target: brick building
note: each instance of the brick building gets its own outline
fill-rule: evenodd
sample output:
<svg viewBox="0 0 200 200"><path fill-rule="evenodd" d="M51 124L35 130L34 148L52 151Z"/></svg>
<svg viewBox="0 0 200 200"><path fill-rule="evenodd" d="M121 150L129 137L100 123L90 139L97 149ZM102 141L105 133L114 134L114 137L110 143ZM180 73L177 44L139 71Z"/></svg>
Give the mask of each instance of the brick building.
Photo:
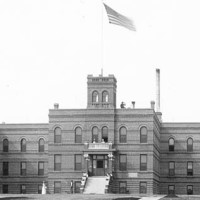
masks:
<svg viewBox="0 0 200 200"><path fill-rule="evenodd" d="M0 189L1 193L41 193L42 187L42 182L46 183L48 193L77 193L79 192L90 193L88 182L96 180L100 185L101 179L105 180L102 184L103 192L122 193L131 193L148 195L153 194L166 194L170 193L183 194L200 194L200 123L168 123L162 122L160 112L155 111L155 103L152 101L149 108L137 109L132 101L133 108L124 108L123 103L119 109L116 106L117 81L113 75L95 77L89 74L87 92L88 96L87 109L59 109L59 105L55 104L53 109L49 109L49 123L45 124L0 124ZM158 91L158 106L159 104L159 89Z"/></svg>

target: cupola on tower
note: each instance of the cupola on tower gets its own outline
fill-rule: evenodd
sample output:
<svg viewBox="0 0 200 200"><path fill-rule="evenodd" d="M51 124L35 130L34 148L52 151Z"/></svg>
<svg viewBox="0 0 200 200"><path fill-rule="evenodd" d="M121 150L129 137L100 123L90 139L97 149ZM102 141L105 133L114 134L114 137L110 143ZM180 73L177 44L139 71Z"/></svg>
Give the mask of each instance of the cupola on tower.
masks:
<svg viewBox="0 0 200 200"><path fill-rule="evenodd" d="M96 108L100 109L104 108L116 108L116 90L117 86L116 83L117 83L116 79L113 74L106 77L105 77L101 75L97 77L95 77L92 75L88 75L87 80L88 78L88 83L87 81L88 87L88 99L87 108L96 109Z"/></svg>

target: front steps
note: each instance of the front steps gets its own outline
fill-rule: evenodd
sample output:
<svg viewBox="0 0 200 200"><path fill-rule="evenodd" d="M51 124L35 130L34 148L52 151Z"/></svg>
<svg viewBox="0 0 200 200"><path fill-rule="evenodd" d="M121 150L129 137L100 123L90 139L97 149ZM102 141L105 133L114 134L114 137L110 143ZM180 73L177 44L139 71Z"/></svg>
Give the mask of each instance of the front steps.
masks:
<svg viewBox="0 0 200 200"><path fill-rule="evenodd" d="M88 177L85 188L83 193L86 194L105 194L106 178L106 176L97 176L93 177Z"/></svg>

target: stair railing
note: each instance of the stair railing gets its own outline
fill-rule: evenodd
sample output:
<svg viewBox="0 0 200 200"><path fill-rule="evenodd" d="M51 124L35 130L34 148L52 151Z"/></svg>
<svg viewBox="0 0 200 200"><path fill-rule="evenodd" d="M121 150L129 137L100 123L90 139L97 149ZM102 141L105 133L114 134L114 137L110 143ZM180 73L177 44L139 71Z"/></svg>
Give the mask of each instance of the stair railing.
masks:
<svg viewBox="0 0 200 200"><path fill-rule="evenodd" d="M83 193L85 188L88 177L88 174L87 173L83 173L82 179L81 182L80 192Z"/></svg>
<svg viewBox="0 0 200 200"><path fill-rule="evenodd" d="M105 192L105 193L109 193L109 188L110 180L112 176L112 174L107 174L106 177Z"/></svg>

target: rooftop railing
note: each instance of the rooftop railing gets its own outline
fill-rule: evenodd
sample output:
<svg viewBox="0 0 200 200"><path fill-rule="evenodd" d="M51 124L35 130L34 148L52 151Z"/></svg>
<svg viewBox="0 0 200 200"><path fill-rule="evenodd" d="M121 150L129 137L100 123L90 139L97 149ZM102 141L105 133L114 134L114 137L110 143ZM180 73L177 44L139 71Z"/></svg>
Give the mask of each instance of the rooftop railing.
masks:
<svg viewBox="0 0 200 200"><path fill-rule="evenodd" d="M107 143L104 142L100 143L85 143L85 145L86 149L93 150L100 150L100 149L104 150L105 148L105 150L112 149L112 143L111 142Z"/></svg>

